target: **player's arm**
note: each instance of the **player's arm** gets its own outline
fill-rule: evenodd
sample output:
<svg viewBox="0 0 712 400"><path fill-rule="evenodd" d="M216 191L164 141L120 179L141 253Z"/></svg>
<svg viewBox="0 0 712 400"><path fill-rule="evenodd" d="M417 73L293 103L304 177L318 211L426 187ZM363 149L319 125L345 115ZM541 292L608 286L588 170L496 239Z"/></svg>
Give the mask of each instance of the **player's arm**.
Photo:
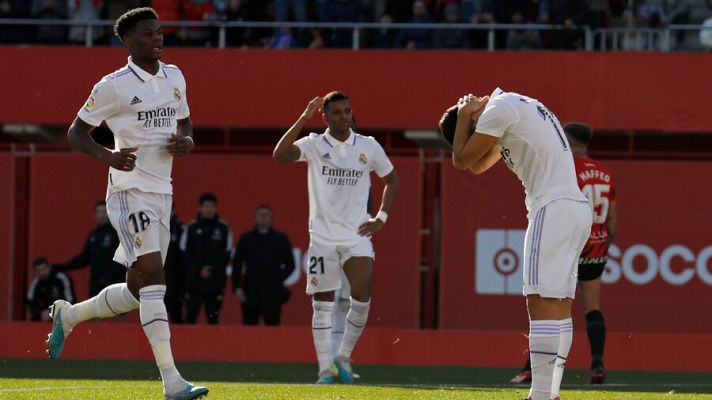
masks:
<svg viewBox="0 0 712 400"><path fill-rule="evenodd" d="M606 226L608 234L608 241L609 243L613 242L617 233L618 226L617 203L614 199L613 201L610 201L606 222Z"/></svg>
<svg viewBox="0 0 712 400"><path fill-rule="evenodd" d="M496 143L497 138L489 135L478 133L470 135L471 125L482 114L489 99L488 97L478 98L471 95L462 97L458 104L458 116L453 144L453 164L456 169L463 170L468 169L484 158ZM482 166L475 169L480 170Z"/></svg>
<svg viewBox="0 0 712 400"><path fill-rule="evenodd" d="M124 148L117 151L112 151L97 143L90 134L96 128L85 122L77 116L69 128L67 138L72 149L80 151L95 158L108 163L115 169L125 171L131 171L135 166L136 157L133 153L139 148Z"/></svg>
<svg viewBox="0 0 712 400"><path fill-rule="evenodd" d="M193 151L194 147L193 134L193 126L189 117L177 120L177 130L175 134L172 134L168 141L167 151L174 156L179 156L186 155Z"/></svg>
<svg viewBox="0 0 712 400"><path fill-rule="evenodd" d="M301 153L300 149L294 143L304 127L307 121L311 119L315 112L322 109L324 101L322 97L316 97L309 102L305 110L291 127L287 131L282 137L276 146L273 152L273 158L278 161L283 162L294 162L299 160Z"/></svg>
<svg viewBox="0 0 712 400"><path fill-rule="evenodd" d="M378 217L382 215L382 211L387 216L394 204L400 187L400 181L395 169L394 169L389 173L381 178L385 184L384 190L382 196L381 206L377 215L359 226L358 230L358 234L362 236L370 236L382 228L385 223L386 222Z"/></svg>
<svg viewBox="0 0 712 400"><path fill-rule="evenodd" d="M487 154L478 161L469 167L469 169L472 173L477 175L481 174L491 168L495 163L501 159L501 147L497 144L493 145L487 153Z"/></svg>

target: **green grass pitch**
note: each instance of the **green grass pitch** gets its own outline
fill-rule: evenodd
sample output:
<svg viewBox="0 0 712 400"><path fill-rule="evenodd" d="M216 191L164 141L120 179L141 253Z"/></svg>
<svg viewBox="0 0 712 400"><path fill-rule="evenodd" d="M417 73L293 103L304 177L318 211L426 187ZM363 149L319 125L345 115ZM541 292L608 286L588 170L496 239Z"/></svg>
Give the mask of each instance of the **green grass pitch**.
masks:
<svg viewBox="0 0 712 400"><path fill-rule="evenodd" d="M528 387L508 385L507 381L517 371L513 369L456 367L421 367L356 365L355 369L363 378L355 385L316 386L309 384L315 380L315 365L302 364L229 363L183 362L177 365L187 378L210 387L209 399L298 399L321 400L382 399L410 399L423 400L440 399L467 400L492 399L524 399ZM148 362L121 361L33 360L0 360L0 399L62 400L67 399L161 399L161 384L155 364ZM591 400L712 399L712 375L701 373L666 373L609 371L608 377L609 384L595 387L585 385L588 371L570 370L565 377L562 395L562 399Z"/></svg>

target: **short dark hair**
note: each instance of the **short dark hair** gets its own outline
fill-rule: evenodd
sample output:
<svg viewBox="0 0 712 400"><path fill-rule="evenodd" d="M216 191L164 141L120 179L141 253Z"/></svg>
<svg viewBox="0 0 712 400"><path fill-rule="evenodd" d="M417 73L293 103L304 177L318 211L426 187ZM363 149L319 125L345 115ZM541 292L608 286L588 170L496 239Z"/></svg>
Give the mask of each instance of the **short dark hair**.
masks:
<svg viewBox="0 0 712 400"><path fill-rule="evenodd" d="M106 206L106 202L104 200L100 200L95 202L94 209L98 208L100 206Z"/></svg>
<svg viewBox="0 0 712 400"><path fill-rule="evenodd" d="M123 37L139 22L143 20L158 20L158 14L153 8L147 7L139 7L127 11L116 20L114 27L114 32L117 37L123 41Z"/></svg>
<svg viewBox="0 0 712 400"><path fill-rule="evenodd" d="M217 198L215 194L213 193L208 192L201 194L199 198L199 205L201 206L206 202L212 202L216 204L217 204Z"/></svg>
<svg viewBox="0 0 712 400"><path fill-rule="evenodd" d="M329 104L333 102L345 100L345 101L349 101L349 97L344 93L339 91L333 91L324 96L324 101L323 110L325 113L327 109Z"/></svg>
<svg viewBox="0 0 712 400"><path fill-rule="evenodd" d="M37 267L44 264L48 264L49 265L47 258L43 257L38 257L33 260L33 267Z"/></svg>
<svg viewBox="0 0 712 400"><path fill-rule="evenodd" d="M270 211L271 213L272 209L268 204L261 204L256 207L256 210L265 209Z"/></svg>
<svg viewBox="0 0 712 400"><path fill-rule="evenodd" d="M451 146L453 145L455 132L458 118L458 106L454 105L446 110L442 116L439 122L440 133L444 138Z"/></svg>
<svg viewBox="0 0 712 400"><path fill-rule="evenodd" d="M574 140L582 144L587 145L589 144L592 138L593 134L593 130L589 125L581 123L575 122L570 122L564 126L564 130L566 134L569 138Z"/></svg>

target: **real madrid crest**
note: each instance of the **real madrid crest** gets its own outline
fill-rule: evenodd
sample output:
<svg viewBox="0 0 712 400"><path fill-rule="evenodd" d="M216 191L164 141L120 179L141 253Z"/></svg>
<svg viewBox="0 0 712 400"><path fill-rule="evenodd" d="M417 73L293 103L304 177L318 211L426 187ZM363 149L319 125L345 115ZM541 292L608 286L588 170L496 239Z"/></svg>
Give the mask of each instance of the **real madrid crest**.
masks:
<svg viewBox="0 0 712 400"><path fill-rule="evenodd" d="M368 161L366 155L364 153L360 153L359 157L359 161L363 164L367 164Z"/></svg>
<svg viewBox="0 0 712 400"><path fill-rule="evenodd" d="M176 101L180 101L182 96L181 97L181 93L178 87L174 87L174 97Z"/></svg>
<svg viewBox="0 0 712 400"><path fill-rule="evenodd" d="M311 285L313 286L317 286L319 282L318 278L316 276L312 276L314 277L311 277Z"/></svg>
<svg viewBox="0 0 712 400"><path fill-rule="evenodd" d="M134 241L135 243L136 248L140 248L142 243L141 238L138 236L136 236Z"/></svg>

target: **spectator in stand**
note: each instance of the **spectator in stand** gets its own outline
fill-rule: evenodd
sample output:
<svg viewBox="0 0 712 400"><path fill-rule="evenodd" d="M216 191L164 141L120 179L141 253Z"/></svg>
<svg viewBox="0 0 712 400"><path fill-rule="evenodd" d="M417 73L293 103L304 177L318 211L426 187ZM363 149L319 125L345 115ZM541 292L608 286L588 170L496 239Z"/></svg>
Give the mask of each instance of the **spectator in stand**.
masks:
<svg viewBox="0 0 712 400"><path fill-rule="evenodd" d="M437 48L452 49L465 49L467 42L467 31L460 29L440 29L435 32L435 42ZM445 18L444 23L459 23L460 17L460 11L457 4L453 3L446 6L444 12Z"/></svg>
<svg viewBox="0 0 712 400"><path fill-rule="evenodd" d="M704 21L702 25L704 29L701 30L699 34L699 39L701 44L703 48L708 51L712 51L712 16Z"/></svg>
<svg viewBox="0 0 712 400"><path fill-rule="evenodd" d="M433 37L433 29L403 29L399 34L397 42L398 46L408 49L428 49L433 48L434 44ZM433 23L433 21L428 13L425 2L422 0L414 0L412 7L412 16L408 23Z"/></svg>
<svg viewBox="0 0 712 400"><path fill-rule="evenodd" d="M46 258L39 257L34 260L33 264L35 272L35 276L30 285L27 295L27 300L31 315L31 321L51 321L49 314L49 307L57 300L63 299L69 302L75 302L71 281L64 273L53 270Z"/></svg>
<svg viewBox="0 0 712 400"><path fill-rule="evenodd" d="M496 23L494 1L483 1L480 9L477 9L476 13L469 16L469 23L486 25ZM473 29L469 31L469 47L476 49L487 49L489 45L489 30ZM504 31L498 31L495 32L495 48L503 48L506 44L505 40L507 36L503 36Z"/></svg>
<svg viewBox="0 0 712 400"><path fill-rule="evenodd" d="M517 24L528 24L535 20L537 15L537 8L533 1L529 0L506 0L497 3L498 9L497 13L500 17L502 22ZM541 47L541 43L538 31L513 29L507 32L507 48L514 50L522 50L535 49Z"/></svg>
<svg viewBox="0 0 712 400"><path fill-rule="evenodd" d="M229 0L229 1L225 9L220 13L220 20L224 22L236 22L249 20L249 17L245 3L241 0ZM226 46L231 47L247 47L249 30L242 28L228 28L226 31Z"/></svg>
<svg viewBox="0 0 712 400"><path fill-rule="evenodd" d="M182 2L175 0L150 0L150 6L154 9L161 19L163 21L177 21L181 20L182 10ZM164 37L164 46L171 46L178 45L181 41L179 37L180 29L179 27L171 26L164 26L161 27Z"/></svg>
<svg viewBox="0 0 712 400"><path fill-rule="evenodd" d="M576 29L576 27L586 25L588 16L588 6L585 0L541 0L539 12L542 24L562 25L566 29L560 30L544 31L543 43L546 48L564 50L575 50L583 48L582 40L583 36L582 31Z"/></svg>
<svg viewBox="0 0 712 400"><path fill-rule="evenodd" d="M68 17L67 0L33 0L32 4L31 13L32 17L40 19L65 19ZM40 25L37 29L35 43L42 44L65 44L67 40L67 30L65 26Z"/></svg>
<svg viewBox="0 0 712 400"><path fill-rule="evenodd" d="M126 268L122 265L113 261L114 255L119 243L118 235L110 223L106 208L106 203L102 201L96 201L94 211L97 224L89 235L80 254L64 264L55 265L56 270L64 272L90 266L90 284L88 298L94 297L103 289L111 284L125 282Z"/></svg>
<svg viewBox="0 0 712 400"><path fill-rule="evenodd" d="M114 21L130 9L141 7L148 6L148 0L104 0L101 5L100 14L101 18ZM107 42L113 46L121 46L122 44L120 40L113 32L113 27L109 27L104 30L103 36L104 36L103 42ZM166 19L163 15L159 15L162 19ZM163 29L165 36L165 26Z"/></svg>
<svg viewBox="0 0 712 400"><path fill-rule="evenodd" d="M361 20L362 8L361 0L327 0L325 4L326 8L324 14L327 22L358 22ZM328 47L339 48L351 48L353 43L352 29L331 29L329 33L325 32L326 43Z"/></svg>
<svg viewBox="0 0 712 400"><path fill-rule="evenodd" d="M182 6L183 19L187 21L213 21L217 19L216 11L211 0L182 0L181 6ZM179 36L184 44L191 46L210 47L214 39L210 29L202 27L190 27L179 30Z"/></svg>
<svg viewBox="0 0 712 400"><path fill-rule="evenodd" d="M377 28L379 29L370 30L369 42L369 47L387 49L391 49L396 47L396 42L398 38L398 34L397 30L390 28ZM385 14L380 17L379 22L386 24L394 22L390 14Z"/></svg>
<svg viewBox="0 0 712 400"><path fill-rule="evenodd" d="M70 6L69 11L70 19L75 21L90 20L98 20L100 14L101 0L71 0L69 3ZM72 26L69 30L69 42L73 44L85 44L88 28L85 26ZM91 27L92 43L96 43L101 36L99 27Z"/></svg>
<svg viewBox="0 0 712 400"><path fill-rule="evenodd" d="M298 22L307 22L307 0L274 0L275 14L275 21L281 22L285 21L289 21L290 11L291 11L294 20Z"/></svg>
<svg viewBox="0 0 712 400"><path fill-rule="evenodd" d="M27 44L32 42L34 38L34 27L28 26L0 25L0 44ZM0 18L5 19L27 19L31 17L30 11L32 3L25 0L0 0Z"/></svg>
<svg viewBox="0 0 712 400"><path fill-rule="evenodd" d="M664 28L671 24L686 24L690 23L690 7L687 0L646 0L640 7L640 16L647 19L649 28ZM685 37L685 31L677 31L675 34L675 40L671 47L674 49L680 49L683 45Z"/></svg>

